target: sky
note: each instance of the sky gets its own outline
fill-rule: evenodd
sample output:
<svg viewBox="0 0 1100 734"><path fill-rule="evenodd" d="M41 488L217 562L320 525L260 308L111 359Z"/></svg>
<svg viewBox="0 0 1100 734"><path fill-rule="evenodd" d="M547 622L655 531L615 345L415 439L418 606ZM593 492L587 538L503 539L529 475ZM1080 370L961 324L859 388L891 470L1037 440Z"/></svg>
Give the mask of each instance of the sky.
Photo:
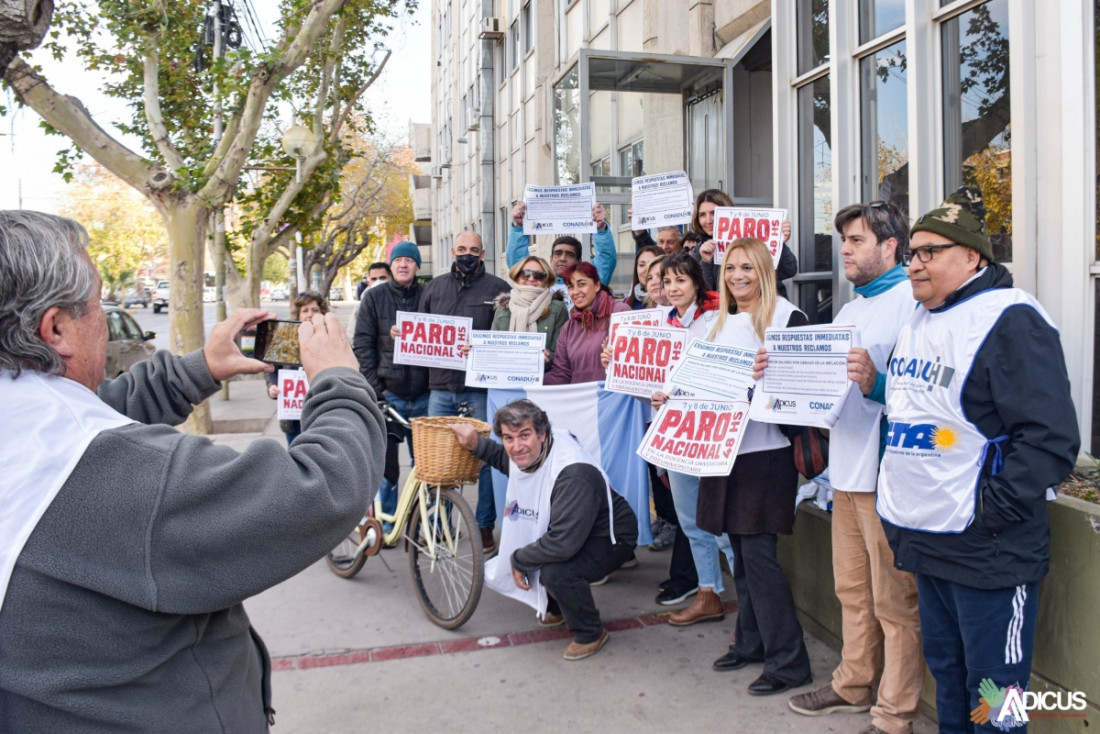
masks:
<svg viewBox="0 0 1100 734"><path fill-rule="evenodd" d="M64 139L45 135L39 127L40 117L32 110L18 107L8 89L0 97L0 103L10 111L0 122L0 209L25 208L57 213L66 202L66 184L60 175L52 173L57 151L68 146ZM430 1L421 0L412 20L402 20L388 39L394 53L380 78L364 96L361 105L373 114L384 135L406 141L409 121L430 123ZM57 92L79 97L99 124L115 137L119 136L110 123L126 114L124 105L98 94L101 79L75 65L55 62L39 49L31 61L41 64L47 79ZM253 0L263 22L267 21L262 7L274 5L266 0ZM135 140L118 138L136 151Z"/></svg>

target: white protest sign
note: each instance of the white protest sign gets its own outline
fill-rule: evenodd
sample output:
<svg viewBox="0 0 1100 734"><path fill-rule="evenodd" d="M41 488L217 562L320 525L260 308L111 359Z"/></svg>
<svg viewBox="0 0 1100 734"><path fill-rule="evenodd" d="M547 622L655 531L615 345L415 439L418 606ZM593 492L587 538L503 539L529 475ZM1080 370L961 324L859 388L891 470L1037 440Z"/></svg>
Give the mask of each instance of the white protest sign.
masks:
<svg viewBox="0 0 1100 734"><path fill-rule="evenodd" d="M733 207L719 207L714 210L715 219L713 232L715 244L714 265L722 264L727 245L734 240L747 237L757 238L764 242L772 256L773 266L778 266L783 244L782 223L787 219L787 209L753 209Z"/></svg>
<svg viewBox="0 0 1100 734"><path fill-rule="evenodd" d="M308 390L308 382L305 371L301 369L279 369L277 379L278 392L277 401L277 416L279 420L300 420L304 399Z"/></svg>
<svg viewBox="0 0 1100 734"><path fill-rule="evenodd" d="M544 351L547 334L540 332L481 331L475 330L471 332L470 346L465 385L472 387L524 387L542 384L545 361Z"/></svg>
<svg viewBox="0 0 1100 734"><path fill-rule="evenodd" d="M522 232L527 235L579 232L588 233L596 233L596 225L592 217L592 210L596 202L594 183L585 183L565 186L526 186L524 192L524 200L526 207Z"/></svg>
<svg viewBox="0 0 1100 734"><path fill-rule="evenodd" d="M668 378L669 371L678 359L686 346L687 330L683 328L623 325L617 329L614 341L609 343L612 355L607 371L605 390L648 398L656 391L662 390Z"/></svg>
<svg viewBox="0 0 1100 734"><path fill-rule="evenodd" d="M639 230L648 228L677 225L691 222L693 210L693 193L691 184L686 173L682 171L676 171L633 178L631 194L632 216L632 230Z"/></svg>
<svg viewBox="0 0 1100 734"><path fill-rule="evenodd" d="M667 401L652 423L636 453L648 462L666 469L695 476L727 476L733 467L744 433L749 405L747 401L716 401L672 398Z"/></svg>
<svg viewBox="0 0 1100 734"><path fill-rule="evenodd" d="M768 365L763 378L756 388L749 417L759 422L811 426L828 429L835 423L851 390L858 389L847 377L847 356L851 348L859 346L859 332L854 326L808 326L792 328L765 330L764 348L768 351Z"/></svg>
<svg viewBox="0 0 1100 734"><path fill-rule="evenodd" d="M615 312L610 315L609 331L607 343L613 344L618 328L623 325L652 326L667 326L667 309L641 309L619 312Z"/></svg>
<svg viewBox="0 0 1100 734"><path fill-rule="evenodd" d="M690 397L723 400L748 400L748 390L755 385L752 375L756 351L739 347L712 343L697 339L689 344L682 357L671 370L665 392L671 397Z"/></svg>
<svg viewBox="0 0 1100 734"><path fill-rule="evenodd" d="M466 360L460 347L467 343L472 327L472 319L467 317L448 316L398 311L396 315L399 335L394 344L394 363L448 369L465 370Z"/></svg>

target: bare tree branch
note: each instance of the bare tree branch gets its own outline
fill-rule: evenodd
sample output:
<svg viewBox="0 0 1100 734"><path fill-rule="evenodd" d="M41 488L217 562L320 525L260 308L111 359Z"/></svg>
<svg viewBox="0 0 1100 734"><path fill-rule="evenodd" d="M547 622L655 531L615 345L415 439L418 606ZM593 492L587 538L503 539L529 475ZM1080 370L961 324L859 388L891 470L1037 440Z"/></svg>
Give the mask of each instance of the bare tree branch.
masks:
<svg viewBox="0 0 1100 734"><path fill-rule="evenodd" d="M184 167L182 158L171 143L161 110L158 73L159 69L159 55L156 37L150 37L146 44L146 52L143 58L144 86L143 95L144 109L150 135L168 167L174 171Z"/></svg>
<svg viewBox="0 0 1100 734"><path fill-rule="evenodd" d="M117 142L94 121L79 99L57 93L43 77L22 59L16 57L5 70L4 78L22 101L36 111L45 121L68 137L103 166L135 188L142 190L164 189L164 172L160 172L148 161Z"/></svg>

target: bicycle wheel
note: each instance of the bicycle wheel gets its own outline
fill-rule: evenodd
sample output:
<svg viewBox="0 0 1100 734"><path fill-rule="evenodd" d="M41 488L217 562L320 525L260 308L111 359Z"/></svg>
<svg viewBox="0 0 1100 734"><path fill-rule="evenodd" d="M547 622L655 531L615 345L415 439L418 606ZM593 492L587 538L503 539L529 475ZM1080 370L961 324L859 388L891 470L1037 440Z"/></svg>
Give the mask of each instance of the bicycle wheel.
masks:
<svg viewBox="0 0 1100 734"><path fill-rule="evenodd" d="M427 486L412 509L408 524L409 562L420 605L432 622L445 629L454 629L465 623L472 615L479 601L484 581L484 557L473 513L460 493L453 488L443 489ZM421 501L426 503L422 518Z"/></svg>
<svg viewBox="0 0 1100 734"><path fill-rule="evenodd" d="M365 563L368 555L373 555L381 544L382 529L380 524L375 518L367 518L365 523L355 527L334 549L327 554L326 561L331 571L340 577L348 579L353 577L361 570ZM364 552L357 552L362 539L373 535L373 541ZM373 549L374 553L369 552Z"/></svg>

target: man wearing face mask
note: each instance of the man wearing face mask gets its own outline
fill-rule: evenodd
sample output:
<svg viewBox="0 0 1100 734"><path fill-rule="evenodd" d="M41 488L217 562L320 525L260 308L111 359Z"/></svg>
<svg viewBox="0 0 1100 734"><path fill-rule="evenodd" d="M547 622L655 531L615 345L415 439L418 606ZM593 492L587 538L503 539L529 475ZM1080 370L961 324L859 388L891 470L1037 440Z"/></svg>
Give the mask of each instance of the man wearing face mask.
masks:
<svg viewBox="0 0 1100 734"><path fill-rule="evenodd" d="M457 236L451 249L454 260L450 272L436 276L424 289L419 310L424 313L470 317L473 330L490 330L494 316L493 300L500 294L509 292L511 288L505 281L487 272L483 263L484 250L480 236L473 231L464 231ZM472 410L472 417L486 421L487 390L465 387L465 371L436 368L429 368L429 416L457 415L459 404L466 402ZM480 474L476 516L486 554L495 550L494 531L496 512L490 470L487 464Z"/></svg>

